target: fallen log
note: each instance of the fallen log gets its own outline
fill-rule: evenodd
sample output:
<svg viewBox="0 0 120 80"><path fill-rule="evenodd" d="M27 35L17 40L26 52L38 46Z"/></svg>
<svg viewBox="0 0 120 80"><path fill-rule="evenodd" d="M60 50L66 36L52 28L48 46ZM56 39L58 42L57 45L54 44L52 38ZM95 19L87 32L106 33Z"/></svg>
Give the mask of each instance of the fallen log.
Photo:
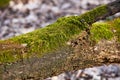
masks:
<svg viewBox="0 0 120 80"><path fill-rule="evenodd" d="M101 55L97 54L94 54L94 50L90 50L92 46L90 45L91 41L88 40L87 33L81 36L82 39L86 39L79 42L84 44L76 48L73 48L80 43L72 42L76 45L72 46L67 44L67 42L71 39L73 39L78 35L82 33L89 27L91 26L91 24L99 20L104 19L108 16L112 15L120 11L120 0L117 0L113 2L106 5L103 5L98 7L79 16L75 16L65 17L60 18L54 23L44 28L36 30L32 32L18 36L12 38L7 40L1 41L0 42L0 63L1 63L0 67L1 79L5 80L8 79L27 79L31 78L36 79L43 79L50 76L58 74L62 72L71 70L75 70L79 68L83 68L91 66L100 65L104 63L111 63L111 59L107 59L107 57L102 55L101 57L97 57ZM115 58L112 62L116 62L119 63L119 58ZM91 55L86 53L91 52ZM116 45L120 45L117 42ZM83 45L88 45L88 47L87 47ZM119 23L119 19L118 23L116 19L117 24Z"/></svg>

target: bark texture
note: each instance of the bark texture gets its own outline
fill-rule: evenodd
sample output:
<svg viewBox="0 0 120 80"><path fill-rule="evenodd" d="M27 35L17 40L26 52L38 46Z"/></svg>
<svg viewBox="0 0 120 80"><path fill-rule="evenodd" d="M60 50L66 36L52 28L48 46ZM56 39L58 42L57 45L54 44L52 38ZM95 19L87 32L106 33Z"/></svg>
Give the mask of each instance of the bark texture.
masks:
<svg viewBox="0 0 120 80"><path fill-rule="evenodd" d="M120 12L120 0L115 0L115 1L108 4L107 3L107 8L108 12L107 10L108 13L105 14L100 17L96 18L96 21L100 19L104 19L108 16L110 16L116 14L118 12Z"/></svg>

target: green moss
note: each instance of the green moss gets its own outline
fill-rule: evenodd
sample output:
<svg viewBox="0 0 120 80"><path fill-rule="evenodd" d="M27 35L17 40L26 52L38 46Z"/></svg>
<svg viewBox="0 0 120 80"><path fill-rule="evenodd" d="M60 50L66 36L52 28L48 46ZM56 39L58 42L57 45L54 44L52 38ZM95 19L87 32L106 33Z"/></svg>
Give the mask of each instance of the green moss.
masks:
<svg viewBox="0 0 120 80"><path fill-rule="evenodd" d="M5 7L9 5L9 1L11 0L0 0L0 6L1 8Z"/></svg>
<svg viewBox="0 0 120 80"><path fill-rule="evenodd" d="M80 16L81 17L80 20L82 20L82 19L88 23L89 24L90 24L96 21L97 19L98 17L99 19L99 16L106 14L108 10L107 9L106 5L102 5L102 6L95 8Z"/></svg>
<svg viewBox="0 0 120 80"><path fill-rule="evenodd" d="M79 16L75 16L65 17L60 18L54 23L44 28L36 30L32 32L25 34L15 37L13 37L13 38L6 40L14 43L18 43L19 45L23 44L27 44L26 49L26 51L24 51L28 54L26 55L32 55L34 54L41 57L43 55L46 53L48 53L56 50L64 46L66 46L66 42L72 38L76 35L78 35L81 31L86 29L89 25L87 24L90 24L94 22L96 18L97 17L98 17L106 13L107 13L107 9L105 5L103 5L88 12ZM4 42L6 41L3 41L1 45L4 45ZM12 51L9 53L12 54ZM10 43L9 45L11 45ZM21 50L20 51L21 53Z"/></svg>
<svg viewBox="0 0 120 80"><path fill-rule="evenodd" d="M90 26L86 24L91 23L93 23L95 18L106 13L107 9L106 11L106 6L104 5L105 6L101 6L90 11L82 15L78 16L63 17L58 19L55 23L50 25L45 28L36 30L36 31L23 35L16 37L11 40L16 41L17 41L21 43L27 43L29 48L30 48L29 50L30 52L41 53L52 51L58 49L60 47L64 46L66 42L76 34L80 33L82 29L83 30L86 29L87 26Z"/></svg>
<svg viewBox="0 0 120 80"><path fill-rule="evenodd" d="M113 37L113 33L110 28L110 25L108 23L102 22L97 22L93 24L92 23L92 27L90 31L91 35L91 40L95 41L96 42L97 42L103 39L107 39L108 40L112 38Z"/></svg>
<svg viewBox="0 0 120 80"><path fill-rule="evenodd" d="M115 19L115 20L111 22L113 26L116 31L115 33L117 37L118 41L120 41L120 18L119 18Z"/></svg>
<svg viewBox="0 0 120 80"><path fill-rule="evenodd" d="M18 60L15 58L19 58L16 56L17 57L13 56L15 54L11 53L14 51L4 50L6 51L1 51L0 56L0 61L3 62L12 62Z"/></svg>
<svg viewBox="0 0 120 80"><path fill-rule="evenodd" d="M19 60L25 57L25 55L26 55L24 51L25 51L25 47L24 47L21 45L17 43L16 43L6 40L6 42L5 40L3 44L3 41L0 41L0 62L15 62L13 61Z"/></svg>
<svg viewBox="0 0 120 80"><path fill-rule="evenodd" d="M77 26L81 26L81 27L85 25L84 24L80 24L80 23L77 25L73 23L70 23L66 21L64 22L57 22L48 26L45 28L39 29L33 32L19 36L16 37L9 40L11 40L17 42L21 44L22 43L26 43L28 48L29 48L29 52L39 53L41 55L43 53L55 50L65 45L65 41L66 42L71 38L72 38L73 35L77 34L81 31L80 27L79 27ZM72 20L73 19L69 20L72 22L73 21L74 23L74 19Z"/></svg>

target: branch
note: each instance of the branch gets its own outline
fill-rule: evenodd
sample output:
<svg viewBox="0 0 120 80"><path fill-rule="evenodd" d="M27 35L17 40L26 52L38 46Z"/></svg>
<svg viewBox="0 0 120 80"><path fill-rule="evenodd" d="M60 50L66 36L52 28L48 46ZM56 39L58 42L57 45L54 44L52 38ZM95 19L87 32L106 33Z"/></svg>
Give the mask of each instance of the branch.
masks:
<svg viewBox="0 0 120 80"><path fill-rule="evenodd" d="M116 14L118 12L120 12L120 0L116 0L116 1L110 3L105 6L107 6L107 10L108 10L106 14L105 14L100 17L96 18L96 21L102 19L104 19L109 16Z"/></svg>
<svg viewBox="0 0 120 80"><path fill-rule="evenodd" d="M80 34L88 28L89 26L90 25L98 20L103 19L120 11L120 0L117 0L113 2L106 5L103 5L96 8L84 14L77 16L64 17L60 18L54 23L44 28L36 30L32 32L18 36L12 38L7 40L1 41L0 42L0 64L1 62L0 70L3 76L9 76L8 77L8 78L12 77L16 78L16 77L24 79L31 78L29 77L40 79L46 78L46 77L58 74L64 71L74 70L79 68L83 68L91 66L99 65L103 64L99 61L97 53L96 55L93 55L94 52L90 54L83 54L87 51L90 52L89 47L80 46L81 51L80 52L79 54L75 52L77 51L66 43L71 39L76 37L75 36ZM79 43L84 43L84 41L83 41ZM83 34L86 36L87 36L87 34ZM13 63L11 64L6 64L8 63ZM117 61L119 62L119 58ZM6 79L3 77L4 80ZM80 37L83 38L83 37L84 36ZM110 63L109 60L108 63ZM10 74L5 74L8 73Z"/></svg>

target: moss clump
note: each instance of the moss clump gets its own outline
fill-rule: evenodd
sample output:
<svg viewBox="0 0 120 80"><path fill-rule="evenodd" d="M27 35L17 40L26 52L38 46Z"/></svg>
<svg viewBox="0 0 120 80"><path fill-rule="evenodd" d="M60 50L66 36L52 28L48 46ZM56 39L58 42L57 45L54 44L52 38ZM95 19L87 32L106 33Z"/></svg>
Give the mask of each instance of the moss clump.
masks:
<svg viewBox="0 0 120 80"><path fill-rule="evenodd" d="M120 41L120 18L118 18L114 20L110 23L113 25L113 26L115 30L115 34L117 37L118 41Z"/></svg>
<svg viewBox="0 0 120 80"><path fill-rule="evenodd" d="M9 5L9 1L11 0L0 0L0 8L1 8L5 7Z"/></svg>
<svg viewBox="0 0 120 80"><path fill-rule="evenodd" d="M0 63L3 62L13 62L17 60L19 60L25 57L25 55L26 55L24 51L25 51L25 47L17 43L12 42L8 41L4 41L4 44L3 41L0 41Z"/></svg>
<svg viewBox="0 0 120 80"><path fill-rule="evenodd" d="M40 55L46 52L52 51L57 49L65 45L65 41L66 42L75 35L80 33L82 31L80 30L85 30L89 25L87 24L92 23L95 21L96 17L97 17L106 13L107 11L107 9L105 5L104 5L102 6L101 6L90 11L82 15L78 16L63 17L58 19L55 23L48 26L42 29L39 29L33 32L19 36L11 39L13 41L21 43L27 43L27 44L29 48L29 52L39 53Z"/></svg>
<svg viewBox="0 0 120 80"><path fill-rule="evenodd" d="M105 5L104 5L102 6L101 6L90 11L82 15L78 16L63 17L58 19L56 22L44 28L36 30L32 32L18 36L7 40L8 41L16 43L20 44L19 45L23 44L27 44L26 49L27 49L26 52L28 55L33 55L35 54L36 56L40 56L40 57L46 53L48 53L56 50L64 46L66 46L66 42L72 38L76 35L78 35L81 31L86 29L89 25L87 24L90 24L94 22L96 18L97 17L98 17L105 14L106 12L107 14L107 9ZM5 41L3 41L1 45L4 45ZM12 53L12 50L10 50L11 52L9 53ZM20 51L21 53L21 50Z"/></svg>
<svg viewBox="0 0 120 80"><path fill-rule="evenodd" d="M91 40L92 40L96 42L100 41L102 39L107 39L107 40L112 38L113 37L113 33L110 28L110 25L108 23L102 22L97 22L93 24L92 23L92 27L90 31L91 35Z"/></svg>
<svg viewBox="0 0 120 80"><path fill-rule="evenodd" d="M65 42L67 42L70 38L74 37L72 36L81 32L81 30L82 30L86 28L84 24L80 23L79 22L78 20L73 18L74 17L70 18L69 17L64 20L60 22L58 21L53 24L50 25L44 28L40 29L37 30L30 33L15 37L9 40L22 44L20 43L26 43L28 48L29 48L29 51L27 52L34 53L39 53L39 55L43 54L43 53L52 51L57 49L66 45ZM78 17L77 15L76 17Z"/></svg>
<svg viewBox="0 0 120 80"><path fill-rule="evenodd" d="M6 62L13 62L17 60L18 60L19 57L17 57L19 56L14 54L17 53L9 50L4 50L6 51L1 51L0 56L0 61L5 63Z"/></svg>
<svg viewBox="0 0 120 80"><path fill-rule="evenodd" d="M92 24L94 22L99 18L101 18L99 16L106 14L108 10L107 11L107 6L106 5L102 5L102 6L95 8L80 16L82 18L79 20L85 20L88 24Z"/></svg>

